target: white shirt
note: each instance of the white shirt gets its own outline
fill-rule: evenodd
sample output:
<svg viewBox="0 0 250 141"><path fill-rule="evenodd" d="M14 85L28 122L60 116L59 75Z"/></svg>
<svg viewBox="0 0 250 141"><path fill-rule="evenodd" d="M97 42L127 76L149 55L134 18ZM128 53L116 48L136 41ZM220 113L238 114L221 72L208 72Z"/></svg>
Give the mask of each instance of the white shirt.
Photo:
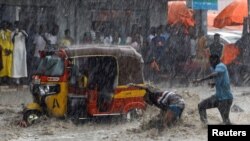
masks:
<svg viewBox="0 0 250 141"><path fill-rule="evenodd" d="M126 42L127 45L132 43L132 37L128 36L127 35Z"/></svg>
<svg viewBox="0 0 250 141"><path fill-rule="evenodd" d="M45 33L45 36L47 40L49 40L51 45L53 45L57 44L57 36L53 35L49 33Z"/></svg>
<svg viewBox="0 0 250 141"><path fill-rule="evenodd" d="M104 40L104 44L107 45L111 45L113 41L113 40L112 36L107 36L109 37L105 37Z"/></svg>
<svg viewBox="0 0 250 141"><path fill-rule="evenodd" d="M40 57L39 52L40 51L44 50L46 45L46 41L44 39L41 35L36 35L34 39L33 44L35 44L35 49L34 56L36 57Z"/></svg>
<svg viewBox="0 0 250 141"><path fill-rule="evenodd" d="M140 44L137 44L139 43L135 41L135 43L134 41L131 45L136 51L140 53L141 51Z"/></svg>
<svg viewBox="0 0 250 141"><path fill-rule="evenodd" d="M156 35L150 34L148 37L148 42L150 43L155 36Z"/></svg>

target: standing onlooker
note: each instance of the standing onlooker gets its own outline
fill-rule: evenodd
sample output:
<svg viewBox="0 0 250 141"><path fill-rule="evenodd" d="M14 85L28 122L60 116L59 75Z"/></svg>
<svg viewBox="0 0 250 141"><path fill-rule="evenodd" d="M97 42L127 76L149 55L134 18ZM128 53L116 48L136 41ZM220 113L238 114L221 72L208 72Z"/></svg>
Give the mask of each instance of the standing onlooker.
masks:
<svg viewBox="0 0 250 141"><path fill-rule="evenodd" d="M3 67L0 72L1 81L4 81L11 77L12 71L12 63L13 45L11 41L11 32L9 28L8 27L7 21L5 21L1 22L1 27L0 31L0 44L2 47L2 63Z"/></svg>
<svg viewBox="0 0 250 141"><path fill-rule="evenodd" d="M153 57L158 64L160 64L160 66L162 69L165 68L166 58L166 41L164 37L160 35L162 34L162 28L160 25L157 29L155 37L152 39L151 44L150 44L153 55Z"/></svg>
<svg viewBox="0 0 250 141"><path fill-rule="evenodd" d="M12 73L12 77L17 79L16 83L19 84L20 84L20 80L19 79L23 77L27 77L27 68L26 51L26 47L25 40L28 36L28 35L25 31L21 29L21 26L19 21L16 21L14 27L15 25L15 30L12 34L12 40L14 45L13 54L13 62Z"/></svg>
<svg viewBox="0 0 250 141"><path fill-rule="evenodd" d="M122 44L121 43L121 39L120 34L116 31L114 31L113 34L113 44L118 45Z"/></svg>
<svg viewBox="0 0 250 141"><path fill-rule="evenodd" d="M51 33L45 33L45 36L47 44L48 50L51 50L56 49L58 41L57 35L59 31L59 26L56 24L52 24L52 26L51 24L52 28L50 32ZM49 26L48 29L50 28Z"/></svg>
<svg viewBox="0 0 250 141"><path fill-rule="evenodd" d="M164 28L164 29L161 35L162 36L166 39L164 40L167 41L169 39L170 35L169 31L170 29L169 30L170 26L171 25L166 25L165 27L161 27Z"/></svg>
<svg viewBox="0 0 250 141"><path fill-rule="evenodd" d="M179 51L178 53L178 51L181 45L183 40L181 40L179 39L180 35L179 36L178 30L176 25L171 25L171 28L170 26L169 31L170 35L167 41L166 42L166 59L165 64L166 62L166 68L170 75L171 77L171 74L175 74L176 68L178 66L177 63L178 65L177 59Z"/></svg>
<svg viewBox="0 0 250 141"><path fill-rule="evenodd" d="M104 41L103 39L104 45L111 45L113 42L113 38L111 34L111 30L110 29L106 29L104 33Z"/></svg>
<svg viewBox="0 0 250 141"><path fill-rule="evenodd" d="M35 35L33 43L34 47L35 52L34 50L34 52L32 64L32 73L34 73L34 72L37 68L39 64L40 60L40 56L39 51L43 51L45 49L46 45L46 41L44 36L45 30L43 25L41 25L39 26L39 30L37 34L38 35Z"/></svg>
<svg viewBox="0 0 250 141"><path fill-rule="evenodd" d="M240 39L236 41L235 45L237 46L239 50L239 54L235 60L227 67L231 68L228 70L231 70L232 80L233 83L238 86L243 84L249 81L244 81L242 80L242 76L246 77L245 76L247 75L244 75L245 73L241 74L242 70L246 70L246 66L248 67L250 64L250 34L249 32L244 34L243 34L241 38ZM244 79L247 80L248 78L248 77ZM245 72L247 73L249 72Z"/></svg>
<svg viewBox="0 0 250 141"><path fill-rule="evenodd" d="M96 38L95 42L96 44L100 44L103 43L103 39L104 41L103 37L104 38L101 32L99 31L97 32L96 33Z"/></svg>
<svg viewBox="0 0 250 141"><path fill-rule="evenodd" d="M139 53L141 53L141 45L140 40L141 42L140 37L140 36L137 32L134 36L133 34L131 46Z"/></svg>
<svg viewBox="0 0 250 141"><path fill-rule="evenodd" d="M89 32L85 32L82 39L82 43L85 44L91 44L92 42L91 34Z"/></svg>
<svg viewBox="0 0 250 141"><path fill-rule="evenodd" d="M61 42L60 40L60 45L63 47L68 47L74 43L74 41L72 37L70 35L70 30L68 29L67 28L64 32L64 36L65 34L64 38L62 38Z"/></svg>
<svg viewBox="0 0 250 141"><path fill-rule="evenodd" d="M27 63L28 79L24 82L26 82L26 84L30 82L32 77L33 62L34 56L33 58L34 54L35 48L33 43L35 39L35 38L39 31L38 27L36 23L34 23L30 26L29 30L25 30L29 36L28 37L26 41L26 47L27 57L26 61L27 59Z"/></svg>
<svg viewBox="0 0 250 141"><path fill-rule="evenodd" d="M209 50L211 55L214 55L215 54L219 56L220 57L221 57L223 49L223 46L220 42L220 34L216 33L215 35L214 33L214 40L210 46L209 44Z"/></svg>
<svg viewBox="0 0 250 141"><path fill-rule="evenodd" d="M207 53L208 52L207 47L207 39L205 35L204 34L203 30L199 31L197 40L197 44L196 57L201 66L201 75L204 76L207 66L208 62L208 58Z"/></svg>
<svg viewBox="0 0 250 141"><path fill-rule="evenodd" d="M225 124L231 124L231 122L229 116L231 106L233 102L233 96L231 92L229 76L228 71L226 65L220 62L220 57L216 54L212 54L209 59L211 65L214 70L214 72L205 77L204 78L195 80L194 82L201 82L201 81L215 78L215 83L213 83L209 84L213 87L214 85L216 88L216 93L210 97L200 102L198 105L199 112L201 121L205 124L207 124L207 116L206 109L214 108L218 108L219 111L223 120L224 125Z"/></svg>
<svg viewBox="0 0 250 141"><path fill-rule="evenodd" d="M128 32L127 33L125 44L128 45L130 45L132 42L132 34Z"/></svg>
<svg viewBox="0 0 250 141"><path fill-rule="evenodd" d="M150 33L147 38L147 39L149 43L150 45L152 40L156 35L156 28L155 27L151 27L150 29Z"/></svg>
<svg viewBox="0 0 250 141"><path fill-rule="evenodd" d="M201 30L198 34L197 42L197 46L196 55L197 59L203 61L206 59L206 52L207 44L207 40L206 36L205 36L203 31Z"/></svg>
<svg viewBox="0 0 250 141"><path fill-rule="evenodd" d="M250 56L250 33L245 33L238 41L237 39L236 46L239 47L240 51L240 54L237 59L242 63L246 65L249 65L250 63L249 64Z"/></svg>
<svg viewBox="0 0 250 141"><path fill-rule="evenodd" d="M177 24L176 26L178 34L177 32L177 44L179 45L176 45L177 53L176 58L176 62L177 60L178 65L176 66L182 66L180 65L179 64L186 63L186 62L190 56L190 36L187 34L186 33L185 28L186 27L181 24ZM177 72L179 72L179 69L177 69Z"/></svg>

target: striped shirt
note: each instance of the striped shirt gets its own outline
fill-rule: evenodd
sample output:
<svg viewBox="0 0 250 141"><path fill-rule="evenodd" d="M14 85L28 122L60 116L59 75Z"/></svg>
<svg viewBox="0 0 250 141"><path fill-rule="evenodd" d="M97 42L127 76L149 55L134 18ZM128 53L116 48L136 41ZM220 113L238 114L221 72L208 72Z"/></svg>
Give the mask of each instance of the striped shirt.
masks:
<svg viewBox="0 0 250 141"><path fill-rule="evenodd" d="M184 99L179 95L174 92L164 91L161 96L157 99L157 102L158 106L159 106L164 109L166 109L170 106L168 105L174 105L181 108L184 108Z"/></svg>

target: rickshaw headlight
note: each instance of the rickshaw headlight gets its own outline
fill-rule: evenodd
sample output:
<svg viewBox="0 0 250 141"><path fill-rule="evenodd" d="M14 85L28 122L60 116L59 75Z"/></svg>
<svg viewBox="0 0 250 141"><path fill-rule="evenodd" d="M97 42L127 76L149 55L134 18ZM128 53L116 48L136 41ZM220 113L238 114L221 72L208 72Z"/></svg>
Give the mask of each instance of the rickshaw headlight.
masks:
<svg viewBox="0 0 250 141"><path fill-rule="evenodd" d="M46 93L45 88L44 90L44 86L40 86L39 88L39 92L41 96L45 95Z"/></svg>
<svg viewBox="0 0 250 141"><path fill-rule="evenodd" d="M58 84L54 85L45 85L39 86L39 89L40 95L44 96L42 95L52 95L60 92L60 85Z"/></svg>
<svg viewBox="0 0 250 141"><path fill-rule="evenodd" d="M49 87L48 85L44 87L44 89L45 93L49 93L50 91L50 85Z"/></svg>

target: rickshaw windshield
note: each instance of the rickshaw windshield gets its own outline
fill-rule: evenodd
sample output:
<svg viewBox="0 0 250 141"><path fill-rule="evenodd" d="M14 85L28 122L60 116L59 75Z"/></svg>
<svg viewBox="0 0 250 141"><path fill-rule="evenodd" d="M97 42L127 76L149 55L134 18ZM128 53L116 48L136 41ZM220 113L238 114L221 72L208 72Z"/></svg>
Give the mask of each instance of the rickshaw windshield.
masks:
<svg viewBox="0 0 250 141"><path fill-rule="evenodd" d="M53 55L51 56L46 56L43 58L41 60L37 69L36 74L37 75L54 76L61 76L63 74L64 70L64 64L63 59L57 56Z"/></svg>

